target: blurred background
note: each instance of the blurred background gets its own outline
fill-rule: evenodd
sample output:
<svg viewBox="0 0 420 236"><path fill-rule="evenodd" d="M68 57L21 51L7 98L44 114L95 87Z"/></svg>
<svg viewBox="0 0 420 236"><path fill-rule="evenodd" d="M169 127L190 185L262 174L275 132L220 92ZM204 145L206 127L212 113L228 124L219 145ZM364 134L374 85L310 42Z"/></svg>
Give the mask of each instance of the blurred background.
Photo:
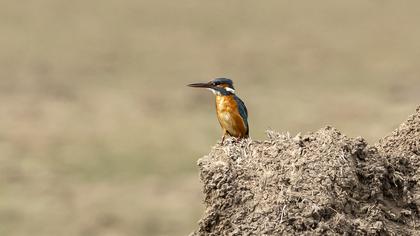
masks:
<svg viewBox="0 0 420 236"><path fill-rule="evenodd" d="M24 236L167 235L186 235L194 230L203 211L201 188L196 160L209 152L210 148L220 139L221 131L215 115L213 95L209 91L186 88L186 83L205 82L215 77L228 77L234 80L238 95L247 103L252 139L265 139L265 129L292 133L314 131L326 125L332 125L351 137L362 136L374 142L394 129L414 111L420 100L420 1L414 1L286 1L269 0L195 1L132 0L122 1L42 0L38 1L0 1L0 235Z"/></svg>

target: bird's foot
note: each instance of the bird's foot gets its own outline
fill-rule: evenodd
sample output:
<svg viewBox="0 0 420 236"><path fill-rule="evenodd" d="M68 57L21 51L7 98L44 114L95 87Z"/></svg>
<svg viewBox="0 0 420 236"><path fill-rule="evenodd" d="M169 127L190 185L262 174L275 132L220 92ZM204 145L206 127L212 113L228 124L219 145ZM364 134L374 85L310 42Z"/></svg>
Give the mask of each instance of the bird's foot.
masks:
<svg viewBox="0 0 420 236"><path fill-rule="evenodd" d="M226 135L223 135L221 141L220 140L219 145L223 146L225 142Z"/></svg>
<svg viewBox="0 0 420 236"><path fill-rule="evenodd" d="M224 138L223 138L217 143L222 146L223 146L225 142Z"/></svg>

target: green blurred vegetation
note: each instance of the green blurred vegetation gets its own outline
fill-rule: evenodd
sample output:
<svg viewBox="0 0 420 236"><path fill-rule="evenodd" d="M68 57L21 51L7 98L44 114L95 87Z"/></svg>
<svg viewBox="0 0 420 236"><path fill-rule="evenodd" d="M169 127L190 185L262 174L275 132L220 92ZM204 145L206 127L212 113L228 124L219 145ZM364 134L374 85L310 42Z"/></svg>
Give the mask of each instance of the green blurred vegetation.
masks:
<svg viewBox="0 0 420 236"><path fill-rule="evenodd" d="M420 99L420 53L419 2L363 1L340 2L336 1L228 1L76 1L45 0L41 1L0 1L0 131L0 235L87 235L186 235L194 229L203 210L196 160L207 153L220 137L221 133L215 115L212 95L206 91L198 91L185 87L186 83L207 81L215 77L225 76L233 79L239 95L248 106L252 139L263 139L267 128L293 133L312 131L328 124L336 127L351 136L365 136L372 142L390 132L414 110Z"/></svg>

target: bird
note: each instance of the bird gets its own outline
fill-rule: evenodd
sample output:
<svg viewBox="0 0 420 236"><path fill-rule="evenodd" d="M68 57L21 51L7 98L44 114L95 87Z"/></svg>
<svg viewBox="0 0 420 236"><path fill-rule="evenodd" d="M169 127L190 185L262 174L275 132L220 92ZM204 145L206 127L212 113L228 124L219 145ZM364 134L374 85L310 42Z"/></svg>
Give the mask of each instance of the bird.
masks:
<svg viewBox="0 0 420 236"><path fill-rule="evenodd" d="M243 101L236 95L232 80L225 78L216 78L206 83L196 83L188 84L187 86L195 88L205 88L213 92L215 96L216 112L218 120L223 131L223 135L221 141L222 145L227 135L238 138L245 138L249 137L248 112L246 107Z"/></svg>

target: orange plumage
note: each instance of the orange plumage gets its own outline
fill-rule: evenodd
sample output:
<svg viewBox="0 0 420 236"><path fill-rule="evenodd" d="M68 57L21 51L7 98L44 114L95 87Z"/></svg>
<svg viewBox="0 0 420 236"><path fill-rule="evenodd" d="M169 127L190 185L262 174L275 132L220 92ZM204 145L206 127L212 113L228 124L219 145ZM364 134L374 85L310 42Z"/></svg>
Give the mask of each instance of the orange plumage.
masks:
<svg viewBox="0 0 420 236"><path fill-rule="evenodd" d="M248 137L248 128L241 116L238 109L238 106L235 99L233 94L228 96L216 96L216 109L217 117L221 126L224 131L224 135L227 133L232 136L241 138Z"/></svg>

